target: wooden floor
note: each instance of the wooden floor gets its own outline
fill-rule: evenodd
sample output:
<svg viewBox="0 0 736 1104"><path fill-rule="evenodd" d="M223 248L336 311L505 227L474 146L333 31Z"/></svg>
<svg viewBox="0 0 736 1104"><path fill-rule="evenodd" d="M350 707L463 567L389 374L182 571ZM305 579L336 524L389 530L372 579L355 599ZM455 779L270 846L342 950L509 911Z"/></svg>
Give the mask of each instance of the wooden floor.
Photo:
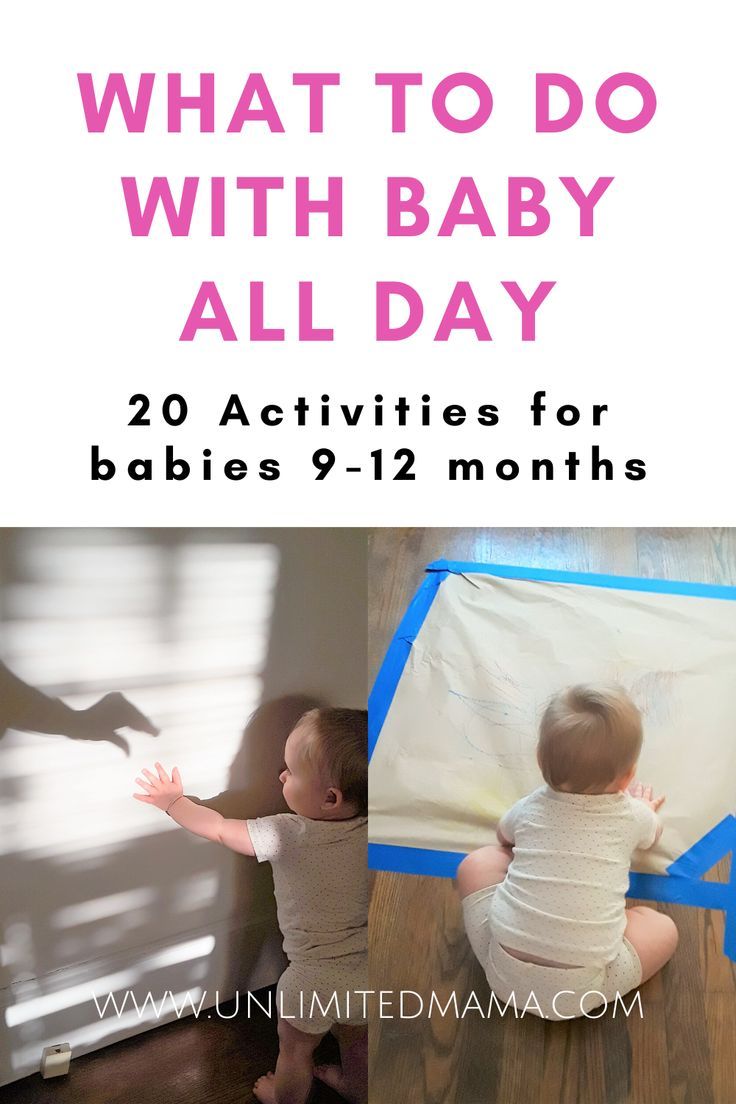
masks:
<svg viewBox="0 0 736 1104"><path fill-rule="evenodd" d="M220 1006L221 1018L204 1015L198 1019L191 1016L146 1032L90 1054L75 1058L69 1076L44 1080L37 1074L0 1088L1 1104L255 1104L251 1088L259 1076L274 1067L278 1049L276 1023L253 1005L251 1017L246 1016L246 1003L243 999L237 1011L234 1002ZM337 1044L329 1035L320 1044L315 1055L318 1062L338 1062ZM344 1104L338 1095L320 1083L310 1104ZM258 994L262 1005L268 1007L265 989Z"/></svg>
<svg viewBox="0 0 736 1104"><path fill-rule="evenodd" d="M371 1104L728 1104L736 1103L736 968L722 953L723 914L675 906L658 906L674 918L680 932L679 950L663 972L641 988L644 1018L622 1016L565 1023L546 1023L530 1015L523 1019L434 1016L412 1020L375 1019L371 1025ZM424 565L440 557L531 566L736 584L736 530L440 530L382 530L371 535L369 610L369 656L374 676L395 628L421 578ZM486 980L466 941L453 885L448 880L378 873L370 908L371 983L374 988L420 992L488 994ZM727 877L723 862L717 876Z"/></svg>

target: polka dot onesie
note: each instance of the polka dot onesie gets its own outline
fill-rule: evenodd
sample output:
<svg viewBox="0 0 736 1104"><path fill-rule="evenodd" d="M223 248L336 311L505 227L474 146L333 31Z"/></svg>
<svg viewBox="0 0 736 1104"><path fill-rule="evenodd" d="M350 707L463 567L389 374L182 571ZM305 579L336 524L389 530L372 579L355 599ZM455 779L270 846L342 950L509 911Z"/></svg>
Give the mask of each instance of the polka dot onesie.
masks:
<svg viewBox="0 0 736 1104"><path fill-rule="evenodd" d="M632 852L651 847L658 837L658 817L645 803L624 793L588 795L558 792L545 785L515 804L498 823L501 835L513 845L513 859L503 882L472 894L463 901L466 931L495 995L506 1002L513 993L515 1006L552 1020L580 1016L633 989L641 982L641 966L634 947L623 937L626 924L625 902ZM569 968L551 967L523 961L507 953L505 948L558 963L569 963Z"/></svg>
<svg viewBox="0 0 736 1104"><path fill-rule="evenodd" d="M514 856L506 878L495 893L490 911L490 924L501 945L553 961L580 966L598 966L614 958L621 944L626 923L625 902L632 853L639 848L647 849L654 844L658 826L657 816L645 803L625 793L599 794L562 793L545 785L515 804L502 818L498 827L502 836L513 844Z"/></svg>
<svg viewBox="0 0 736 1104"><path fill-rule="evenodd" d="M311 1034L324 1034L334 1023L361 1024L366 1023L364 991L368 989L367 962L367 817L333 821L320 821L289 813L247 821L257 861L272 863L278 919L290 965L279 981L277 1000L278 1012L298 1029Z"/></svg>

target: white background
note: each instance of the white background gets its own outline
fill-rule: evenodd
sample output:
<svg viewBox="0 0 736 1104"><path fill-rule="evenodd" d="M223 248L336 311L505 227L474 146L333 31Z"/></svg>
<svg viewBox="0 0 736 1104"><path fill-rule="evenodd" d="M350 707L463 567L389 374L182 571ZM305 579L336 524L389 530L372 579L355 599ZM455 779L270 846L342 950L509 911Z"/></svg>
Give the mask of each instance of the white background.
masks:
<svg viewBox="0 0 736 1104"><path fill-rule="evenodd" d="M16 6L3 38L3 384L0 414L2 525L147 524L733 524L731 319L733 226L729 211L731 148L731 34L721 5L545 3L439 5L376 2L363 11L350 4L129 3L112 6L74 1ZM250 413L266 401L287 405L302 393L315 405L323 391L347 404L429 393L435 405L497 403L503 419L496 429L322 429L217 428L227 395L238 391ZM119 177L168 175L177 187L184 175L222 175L232 181L229 236L212 240L196 213L190 239L172 239L157 217L150 239L130 237ZM141 70L157 73L147 133L127 135L116 107L106 134L86 132L75 73L92 71L99 92L109 72L121 70L136 84ZM594 91L608 75L638 71L655 86L659 108L652 124L635 135L606 131L593 110ZM431 116L431 91L442 76L473 71L489 83L496 101L490 122L475 134L449 134ZM414 284L425 301L425 324L415 338L392 344L374 342L374 284L392 278ZM587 96L582 120L566 134L534 133L534 74L559 71L576 79ZM324 218L316 218L311 238L293 236L293 177L308 174L317 193L331 174L344 176L344 237L326 239ZM384 182L387 175L416 175L426 184L431 230L421 238L386 239ZM536 175L546 184L553 223L543 238L506 238L506 177ZM199 72L216 73L216 133L200 135L195 112L185 112L182 134L165 133L166 74L182 71L184 92L197 92ZM210 332L185 345L177 339L200 283L216 280L241 340L227 345ZM494 339L489 345L464 332L438 344L431 337L457 280L471 281ZM471 227L440 240L435 235L458 179L475 176L498 236L484 239ZM163 482L163 447L193 461L209 446L216 462L239 456L254 468L243 482L203 481ZM263 72L286 130L276 135L257 122L230 136L225 129L249 72ZM610 404L604 427L529 429L528 403L534 390L546 389L549 403ZM134 393L186 395L191 414L183 427L127 428ZM266 240L248 233L249 197L233 188L237 175L284 175L285 191L273 195ZM596 237L579 239L575 207L556 179L575 175L587 190L601 174L616 178L596 209ZM499 284L514 279L528 292L546 278L558 282L537 316L537 342L521 344L518 312ZM422 71L425 86L409 90L407 134L390 134L389 90L373 86L375 71ZM325 134L308 134L306 89L292 87L293 71L340 71L342 86L325 90ZM247 281L265 280L267 323L286 327L286 343L252 345L247 339ZM296 293L299 279L315 281L316 324L334 326L335 342L306 345L296 341ZM373 483L367 467L371 449L415 449L417 481ZM478 456L488 462L484 483L448 483L447 456ZM593 440L617 464L614 482L589 482L586 459ZM119 475L109 483L89 481L90 444L118 462ZM320 446L335 449L339 463L324 482L315 482L310 456ZM154 458L154 482L133 484L121 469L136 455ZM534 456L557 460L555 482L531 483L527 459ZM523 475L506 484L492 476L493 462L508 455L521 460ZM264 483L254 474L261 457L278 457L283 477ZM647 460L648 478L635 484L622 477L629 456ZM575 447L584 461L577 482L568 481L561 461Z"/></svg>

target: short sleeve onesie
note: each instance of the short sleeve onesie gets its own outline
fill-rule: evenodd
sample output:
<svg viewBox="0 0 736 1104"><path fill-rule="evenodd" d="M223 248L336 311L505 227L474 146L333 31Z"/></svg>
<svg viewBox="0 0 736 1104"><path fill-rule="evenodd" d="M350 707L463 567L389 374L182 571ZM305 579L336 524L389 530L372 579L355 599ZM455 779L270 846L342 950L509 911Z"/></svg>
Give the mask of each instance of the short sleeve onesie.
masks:
<svg viewBox="0 0 736 1104"><path fill-rule="evenodd" d="M651 847L657 838L658 822L656 815L645 803L626 794L568 794L543 786L515 804L502 818L498 830L514 847L514 856L507 875L494 894L488 919L499 944L549 960L594 966L610 962L619 953L626 922L625 903L632 852Z"/></svg>

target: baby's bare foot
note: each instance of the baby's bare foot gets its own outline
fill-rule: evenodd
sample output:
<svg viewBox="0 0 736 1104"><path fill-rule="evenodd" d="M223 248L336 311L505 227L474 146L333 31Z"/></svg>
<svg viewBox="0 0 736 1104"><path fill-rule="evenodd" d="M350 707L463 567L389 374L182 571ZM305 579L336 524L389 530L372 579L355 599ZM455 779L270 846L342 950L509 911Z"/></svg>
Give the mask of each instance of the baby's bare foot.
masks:
<svg viewBox="0 0 736 1104"><path fill-rule="evenodd" d="M275 1104L275 1079L273 1071L270 1071L258 1079L253 1086L253 1093L260 1104Z"/></svg>
<svg viewBox="0 0 736 1104"><path fill-rule="evenodd" d="M360 1096L348 1082L343 1073L342 1068L338 1065L322 1065L314 1067L314 1076L332 1088L350 1104L359 1104Z"/></svg>

